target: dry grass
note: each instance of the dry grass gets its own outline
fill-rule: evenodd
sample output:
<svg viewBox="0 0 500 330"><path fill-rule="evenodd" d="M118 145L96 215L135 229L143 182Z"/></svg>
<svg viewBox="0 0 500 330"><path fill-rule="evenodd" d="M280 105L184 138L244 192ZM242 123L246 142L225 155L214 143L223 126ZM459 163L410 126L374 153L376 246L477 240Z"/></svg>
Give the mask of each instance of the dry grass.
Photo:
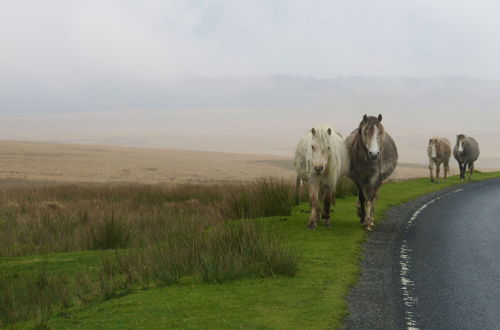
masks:
<svg viewBox="0 0 500 330"><path fill-rule="evenodd" d="M0 141L0 148L2 156L2 165L0 169L0 179L18 179L34 181L79 182L96 182L171 183L221 183L250 181L263 177L271 177L293 180L295 174L291 169L291 158L277 156L194 151L145 148L119 147L8 141Z"/></svg>
<svg viewBox="0 0 500 330"><path fill-rule="evenodd" d="M254 183L225 185L174 185L176 186L123 184L117 185L17 185L3 188L0 192L0 239L3 243L0 247L0 256L15 256L94 249L106 249L140 247L159 241L178 233L180 227L195 231L201 231L225 220L290 214L292 205L290 199L292 187L287 182L278 180L261 180Z"/></svg>
<svg viewBox="0 0 500 330"><path fill-rule="evenodd" d="M122 182L145 183L202 183L207 184L252 181L262 177L272 177L294 181L295 173L292 167L292 150L289 157L262 155L176 150L145 148L114 147L45 143L5 141L0 141L0 149L2 153L2 165L0 169L0 180L15 180L71 182ZM398 179L404 178L425 177L429 174L425 165L400 164L392 177Z"/></svg>

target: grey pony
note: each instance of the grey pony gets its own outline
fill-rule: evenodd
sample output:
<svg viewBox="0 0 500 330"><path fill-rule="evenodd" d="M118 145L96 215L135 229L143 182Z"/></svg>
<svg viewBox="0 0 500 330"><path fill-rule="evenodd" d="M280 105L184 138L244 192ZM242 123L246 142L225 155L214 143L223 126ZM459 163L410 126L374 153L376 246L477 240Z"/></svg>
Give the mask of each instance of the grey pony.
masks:
<svg viewBox="0 0 500 330"><path fill-rule="evenodd" d="M476 140L472 137L467 136L463 134L459 134L457 137L456 143L453 150L453 156L457 161L459 165L460 171L460 179L464 181L467 168L468 166L469 174L469 180L471 180L474 168L474 163L478 158L480 153L478 144Z"/></svg>

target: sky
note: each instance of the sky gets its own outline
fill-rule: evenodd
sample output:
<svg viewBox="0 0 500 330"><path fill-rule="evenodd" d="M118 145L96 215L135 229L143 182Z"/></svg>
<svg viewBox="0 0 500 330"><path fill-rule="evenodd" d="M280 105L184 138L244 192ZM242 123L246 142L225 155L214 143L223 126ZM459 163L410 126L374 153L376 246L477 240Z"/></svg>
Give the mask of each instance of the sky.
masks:
<svg viewBox="0 0 500 330"><path fill-rule="evenodd" d="M112 0L3 0L0 4L0 78L2 83L35 89L41 85L53 91L80 88L101 81L117 84L120 80L159 81L196 76L245 76L283 74L329 78L341 75L395 76L464 75L500 79L500 66L496 65L500 57L500 3L496 1L418 0L338 1L324 0L308 1L286 0L261 1L203 0L136 1Z"/></svg>

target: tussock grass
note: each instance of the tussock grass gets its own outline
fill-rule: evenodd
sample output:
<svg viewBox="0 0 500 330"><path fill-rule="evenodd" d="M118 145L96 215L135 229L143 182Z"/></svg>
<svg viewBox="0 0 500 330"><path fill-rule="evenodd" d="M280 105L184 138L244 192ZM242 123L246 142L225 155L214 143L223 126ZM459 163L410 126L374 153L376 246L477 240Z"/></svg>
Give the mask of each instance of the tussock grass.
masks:
<svg viewBox="0 0 500 330"><path fill-rule="evenodd" d="M37 327L43 328L49 317L70 307L124 295L136 289L159 285L166 286L178 283L183 277L192 277L204 282L222 282L248 276L294 276L298 269L298 253L275 233L265 231L254 221L245 218L292 214L291 185L283 181L267 179L252 183L223 186L198 186L186 185L170 187L161 186L131 185L105 186L91 185L21 186L4 188L0 193L0 257L86 250L116 250L102 253L98 266L87 271L69 275L41 269L35 272L18 273L0 273L0 326L10 325L23 320L34 319Z"/></svg>
<svg viewBox="0 0 500 330"><path fill-rule="evenodd" d="M202 230L229 219L239 219L291 214L292 206L291 197L292 187L287 181L271 179L263 179L256 182L243 184L203 186L199 185L79 185L73 184L45 186L9 186L0 190L0 242L0 256L16 256L97 249L134 248L164 240L180 226L195 224L196 230Z"/></svg>
<svg viewBox="0 0 500 330"><path fill-rule="evenodd" d="M92 239L93 249L109 249L126 248L129 244L131 233L126 222L123 218L116 216L114 212L112 212L110 217L105 219L94 228L90 228Z"/></svg>
<svg viewBox="0 0 500 330"><path fill-rule="evenodd" d="M178 283L185 277L208 283L221 283L244 277L294 276L299 269L299 252L285 241L277 231L262 226L254 220L243 219L273 216L290 216L292 212L294 186L283 180L263 179L252 183L208 186L188 185L86 185L82 184L44 185L18 185L2 187L0 193L0 257L10 257L87 250L103 250L95 267L69 274L41 268L34 271L20 273L10 272L0 273L0 326L12 325L22 320L33 320L37 328L45 328L48 318L69 308L125 295L137 289L155 286L168 286ZM352 194L352 183L341 181L338 191L339 197Z"/></svg>
<svg viewBox="0 0 500 330"><path fill-rule="evenodd" d="M81 306L93 301L105 300L127 294L138 288L145 288L157 285L166 286L178 283L181 278L191 276L205 282L222 282L248 276L260 277L281 275L294 276L298 269L298 253L273 233L265 233L258 224L248 221L236 221L218 226L206 232L192 232L187 235L174 236L171 240L133 250L118 250L101 256L99 263L94 272L82 272L73 276L49 272L43 268L36 273L12 274L0 274L0 326L4 326L24 320L35 319L38 325L42 326L50 316L73 306Z"/></svg>
<svg viewBox="0 0 500 330"><path fill-rule="evenodd" d="M253 222L244 221L242 222L226 223L211 230L203 233L195 233L188 237L168 241L125 253L119 251L105 259L103 268L110 277L118 274L127 278L132 278L146 286L152 283L159 283L163 285L170 285L178 282L184 276L194 276L205 282L222 282L248 276L272 276L279 275L294 276L298 269L298 251L289 247L285 241L274 233L265 233L259 225Z"/></svg>
<svg viewBox="0 0 500 330"><path fill-rule="evenodd" d="M357 196L358 192L357 193L357 188L354 182L350 178L346 176L342 176L339 180L337 184L336 191L336 198L343 198L351 196ZM303 184L305 185L299 191L299 203L309 201L309 193L307 184Z"/></svg>
<svg viewBox="0 0 500 330"><path fill-rule="evenodd" d="M352 196L338 200L332 228L319 227L314 231L305 230L308 215L301 211L306 205L299 205L285 222L282 217L272 217L261 220L265 229L276 230L284 235L291 244L300 249L301 255L300 271L293 277L284 276L275 278L255 278L233 281L220 285L197 284L189 285L181 281L181 285L177 285L140 292L92 305L76 311L68 318L57 317L50 320L49 325L55 328L111 328L118 324L122 327L137 327L138 321L144 329L171 328L272 328L301 329L305 328L332 329L340 328L347 311L346 295L360 273L359 262L367 233L359 223L356 213L356 197ZM430 183L428 178L386 184L382 186L376 208L377 218L380 220L389 207L408 201L421 195L454 185L462 184L456 176L452 176L445 185ZM500 173L485 173L477 176L475 180L498 177Z"/></svg>
<svg viewBox="0 0 500 330"><path fill-rule="evenodd" d="M345 176L339 179L337 186L337 196L338 198L342 198L350 196L357 196L358 193L357 188L354 182L349 178Z"/></svg>

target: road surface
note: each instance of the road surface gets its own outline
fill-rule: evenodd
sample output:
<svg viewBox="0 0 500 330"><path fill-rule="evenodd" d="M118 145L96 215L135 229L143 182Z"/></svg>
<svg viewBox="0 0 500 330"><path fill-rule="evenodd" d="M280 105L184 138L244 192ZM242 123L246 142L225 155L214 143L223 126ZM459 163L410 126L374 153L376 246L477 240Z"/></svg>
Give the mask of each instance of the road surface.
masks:
<svg viewBox="0 0 500 330"><path fill-rule="evenodd" d="M365 246L365 255L362 263L363 271L359 285L351 291L349 298L350 314L345 323L345 328L352 329L500 329L500 180L496 179L456 186L395 208L389 212L387 219L376 227Z"/></svg>

